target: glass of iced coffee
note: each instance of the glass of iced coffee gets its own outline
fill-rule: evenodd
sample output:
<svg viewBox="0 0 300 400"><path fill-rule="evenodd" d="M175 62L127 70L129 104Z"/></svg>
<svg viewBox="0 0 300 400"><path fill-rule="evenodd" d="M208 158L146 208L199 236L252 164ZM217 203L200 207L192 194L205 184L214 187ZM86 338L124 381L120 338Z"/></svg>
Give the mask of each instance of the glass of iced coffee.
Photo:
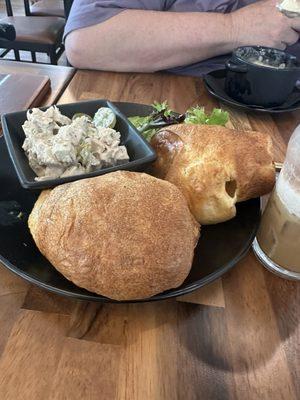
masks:
<svg viewBox="0 0 300 400"><path fill-rule="evenodd" d="M253 245L254 250L257 256L264 266L273 272L281 276L289 279L300 280L300 125L294 132L289 143L285 162L277 180L276 185L263 213L260 227Z"/></svg>

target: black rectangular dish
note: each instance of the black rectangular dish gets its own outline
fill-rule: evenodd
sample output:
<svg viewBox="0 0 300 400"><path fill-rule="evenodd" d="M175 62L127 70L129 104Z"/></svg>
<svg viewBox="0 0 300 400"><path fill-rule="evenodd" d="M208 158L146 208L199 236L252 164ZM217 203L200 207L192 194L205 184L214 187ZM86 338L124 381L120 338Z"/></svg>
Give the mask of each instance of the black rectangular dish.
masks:
<svg viewBox="0 0 300 400"><path fill-rule="evenodd" d="M143 138L120 110L110 101L101 99L67 104L58 105L60 112L70 118L77 113L84 113L93 116L100 107L108 107L112 109L116 115L117 122L114 129L120 132L121 136L121 145L125 145L130 158L129 162L116 166L99 169L88 173L42 181L35 181L36 175L34 171L30 167L28 159L22 147L25 137L22 127L27 118L26 117L27 110L3 115L1 119L4 136L8 151L21 185L26 189L44 189L53 187L64 183L86 178L98 176L107 173L119 170L142 171L146 169L147 165L155 160L156 156L154 151L147 141ZM49 107L45 107L40 109L45 110Z"/></svg>

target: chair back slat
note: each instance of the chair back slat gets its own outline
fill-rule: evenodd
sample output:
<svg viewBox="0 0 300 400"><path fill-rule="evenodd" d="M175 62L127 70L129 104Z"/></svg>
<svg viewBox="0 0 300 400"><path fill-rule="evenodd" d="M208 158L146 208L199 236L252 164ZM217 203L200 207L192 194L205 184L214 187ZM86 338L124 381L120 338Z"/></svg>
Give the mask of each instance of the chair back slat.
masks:
<svg viewBox="0 0 300 400"><path fill-rule="evenodd" d="M68 19L71 8L74 0L64 0L64 4L66 19Z"/></svg>
<svg viewBox="0 0 300 400"><path fill-rule="evenodd" d="M28 16L30 15L30 7L29 0L24 0L25 15Z"/></svg>
<svg viewBox="0 0 300 400"><path fill-rule="evenodd" d="M13 16L13 12L12 5L10 0L5 0L6 6L7 16Z"/></svg>

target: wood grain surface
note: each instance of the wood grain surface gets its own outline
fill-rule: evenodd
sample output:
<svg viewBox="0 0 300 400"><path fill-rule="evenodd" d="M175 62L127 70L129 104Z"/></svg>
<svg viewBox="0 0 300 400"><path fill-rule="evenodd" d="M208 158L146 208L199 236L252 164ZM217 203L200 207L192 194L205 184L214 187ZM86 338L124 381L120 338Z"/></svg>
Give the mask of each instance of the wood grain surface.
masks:
<svg viewBox="0 0 300 400"><path fill-rule="evenodd" d="M0 74L0 92L5 95L0 96L0 117L4 114L27 109L37 106L41 104L51 88L51 83L49 78L50 77L32 74Z"/></svg>
<svg viewBox="0 0 300 400"><path fill-rule="evenodd" d="M47 95L43 97L42 101L40 102L40 106L45 106L50 105L56 102L74 75L76 69L69 67L48 65L27 63L25 62L17 62L4 60L0 60L0 74L24 74L22 73L40 75L49 77L51 82L51 88ZM5 97L6 93L1 92L0 95Z"/></svg>
<svg viewBox="0 0 300 400"><path fill-rule="evenodd" d="M29 285L0 266L0 400L54 399L153 400L295 400L300 399L300 284L284 280L266 271L250 252L243 260L220 280L188 296L157 303L116 305L81 302L55 295ZM167 99L172 107L182 113L190 105L203 104L209 110L220 105L207 94L200 79L159 74L124 74L78 71L61 98L60 103L97 98L107 98L111 100L140 102L148 104ZM225 107L230 113L230 126L243 129L254 129L270 132L274 142L276 161L283 161L289 135L300 121L300 112L275 116L245 113Z"/></svg>

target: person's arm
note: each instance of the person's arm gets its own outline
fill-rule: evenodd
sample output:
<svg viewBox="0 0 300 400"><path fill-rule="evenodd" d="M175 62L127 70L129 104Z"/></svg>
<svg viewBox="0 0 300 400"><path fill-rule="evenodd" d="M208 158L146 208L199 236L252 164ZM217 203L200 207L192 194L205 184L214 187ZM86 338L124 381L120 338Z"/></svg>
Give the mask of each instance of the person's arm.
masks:
<svg viewBox="0 0 300 400"><path fill-rule="evenodd" d="M126 10L121 13L100 24L72 32L66 37L66 44L67 56L72 65L82 68L92 68L105 70L150 72L190 63L211 57L231 49L229 36L230 32L229 23L223 14L209 13L183 13L137 10Z"/></svg>
<svg viewBox="0 0 300 400"><path fill-rule="evenodd" d="M67 56L71 64L78 68L85 68L120 71L151 72L200 61L219 55L228 53L238 46L250 44L272 45L293 44L298 38L298 34L291 28L292 24L300 26L299 19L289 19L281 14L275 7L276 2L271 0L251 5L231 14L209 13L186 13L134 10L126 10L103 23L71 32L66 39L66 46Z"/></svg>

